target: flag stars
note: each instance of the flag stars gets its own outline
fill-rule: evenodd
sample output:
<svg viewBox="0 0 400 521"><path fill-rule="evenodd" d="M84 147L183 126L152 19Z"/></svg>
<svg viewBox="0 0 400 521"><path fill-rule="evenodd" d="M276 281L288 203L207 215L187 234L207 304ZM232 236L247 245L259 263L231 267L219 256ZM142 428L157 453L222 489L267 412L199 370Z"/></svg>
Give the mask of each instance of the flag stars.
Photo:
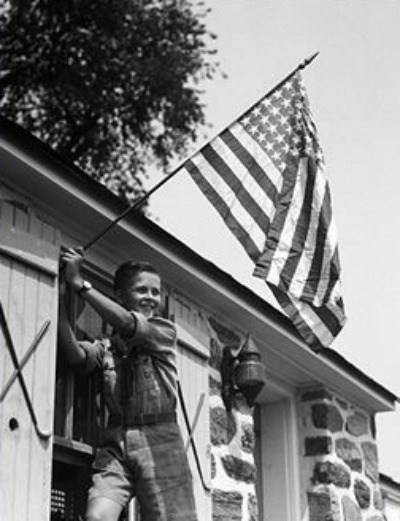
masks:
<svg viewBox="0 0 400 521"><path fill-rule="evenodd" d="M272 133L276 133L277 131L277 125L275 124L271 124L270 127L270 132Z"/></svg>
<svg viewBox="0 0 400 521"><path fill-rule="evenodd" d="M282 126L284 126L288 124L289 118L286 116L282 114L281 114L279 118L279 120Z"/></svg>
<svg viewBox="0 0 400 521"><path fill-rule="evenodd" d="M255 135L259 133L257 126L253 125L249 126L249 129L248 129L251 134L255 136Z"/></svg>
<svg viewBox="0 0 400 521"><path fill-rule="evenodd" d="M287 94L293 89L293 83L295 83L291 80L285 82L282 88Z"/></svg>
<svg viewBox="0 0 400 521"><path fill-rule="evenodd" d="M280 112L279 108L276 106L271 109L271 114L274 116L278 116Z"/></svg>
<svg viewBox="0 0 400 521"><path fill-rule="evenodd" d="M274 151L272 155L272 159L277 162L280 158L280 153L278 151Z"/></svg>
<svg viewBox="0 0 400 521"><path fill-rule="evenodd" d="M315 128L309 111L307 95L301 88L297 78L293 78L284 84L271 95L264 99L250 110L240 121L247 131L253 138L268 154L270 158L281 171L287 167L285 159L289 156L296 158L301 155L307 154L319 161L323 160L318 144Z"/></svg>

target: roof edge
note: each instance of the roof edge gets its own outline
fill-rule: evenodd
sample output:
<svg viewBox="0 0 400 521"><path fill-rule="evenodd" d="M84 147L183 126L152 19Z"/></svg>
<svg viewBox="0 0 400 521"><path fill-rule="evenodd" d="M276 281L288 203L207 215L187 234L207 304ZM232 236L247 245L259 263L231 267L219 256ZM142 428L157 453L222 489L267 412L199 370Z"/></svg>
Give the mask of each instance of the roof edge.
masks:
<svg viewBox="0 0 400 521"><path fill-rule="evenodd" d="M223 286L228 287L241 300L265 314L274 322L303 343L307 347L288 317L267 302L223 270L191 249L185 244L139 212L135 211L131 215L127 215L125 219L142 228L145 232L153 234L162 245L166 246L196 265L198 269L219 280ZM95 191L97 196L101 198L102 202L118 215L128 208L127 204L103 185L92 178L68 159L57 152L48 145L19 125L0 115L0 137L7 137L13 145L25 149L32 156L46 160L57 167L57 174L71 180L72 176L79 187L91 192ZM363 372L337 352L329 348L324 348L316 355L330 362L349 375L372 389L384 399L393 403L400 401L397 396Z"/></svg>

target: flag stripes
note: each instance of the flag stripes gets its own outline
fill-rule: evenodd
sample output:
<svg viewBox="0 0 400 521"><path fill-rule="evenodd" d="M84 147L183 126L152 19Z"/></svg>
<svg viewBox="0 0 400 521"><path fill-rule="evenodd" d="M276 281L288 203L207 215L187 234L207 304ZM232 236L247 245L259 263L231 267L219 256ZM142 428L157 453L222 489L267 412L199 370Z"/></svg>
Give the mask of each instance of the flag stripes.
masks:
<svg viewBox="0 0 400 521"><path fill-rule="evenodd" d="M315 307L304 303L298 299L292 298L287 294L278 290L274 285L268 284L272 292L286 314L290 317L293 324L314 351L318 351L325 346L329 346L343 327L343 320L342 313L338 313L335 308L337 307L330 304L322 307ZM343 306L343 303L338 303L339 307Z"/></svg>
<svg viewBox="0 0 400 521"><path fill-rule="evenodd" d="M278 87L273 94L265 97L203 148L183 165L216 209L255 263L253 275L263 278L271 289L279 304L311 347L315 349L329 345L342 328L345 321L343 302L341 296L340 267L336 231L332 215L329 187L325 174L322 154L305 90L298 71Z"/></svg>
<svg viewBox="0 0 400 521"><path fill-rule="evenodd" d="M246 211L241 206L237 206L230 207L227 201L232 201L230 190L222 185L218 185L218 180L213 178L212 171L207 171L202 164L202 171L193 161L189 160L185 164L185 168L220 214L226 224L236 237L245 249L250 257L254 260L258 258L262 251L264 236L261 230L257 230Z"/></svg>
<svg viewBox="0 0 400 521"><path fill-rule="evenodd" d="M265 175L265 166L263 169L255 160L254 155L250 154L246 147L242 145L241 138L244 139L239 130L241 128L237 124L234 129L223 131L220 137L222 141L226 144L227 150L231 150L235 155L249 174L253 177L255 182L260 186L261 194L265 194L270 200L272 205L275 205L278 195L278 191L277 186L279 186L282 178L278 171L276 181L277 187L269 177ZM236 129L237 137L234 133Z"/></svg>

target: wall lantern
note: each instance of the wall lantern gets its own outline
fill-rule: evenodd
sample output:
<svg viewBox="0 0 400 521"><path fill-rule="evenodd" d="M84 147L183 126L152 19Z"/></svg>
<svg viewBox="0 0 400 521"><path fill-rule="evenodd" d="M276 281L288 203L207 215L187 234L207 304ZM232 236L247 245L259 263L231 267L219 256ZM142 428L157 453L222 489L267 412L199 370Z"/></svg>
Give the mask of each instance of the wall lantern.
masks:
<svg viewBox="0 0 400 521"><path fill-rule="evenodd" d="M223 356L221 364L222 390L222 396L225 406L229 412L232 408L232 404L233 398L236 393L242 393L249 407L253 406L257 397L265 383L264 370L264 365L261 361L261 355L256 345L249 334L248 334L237 356L232 355L231 348L227 345L223 350Z"/></svg>

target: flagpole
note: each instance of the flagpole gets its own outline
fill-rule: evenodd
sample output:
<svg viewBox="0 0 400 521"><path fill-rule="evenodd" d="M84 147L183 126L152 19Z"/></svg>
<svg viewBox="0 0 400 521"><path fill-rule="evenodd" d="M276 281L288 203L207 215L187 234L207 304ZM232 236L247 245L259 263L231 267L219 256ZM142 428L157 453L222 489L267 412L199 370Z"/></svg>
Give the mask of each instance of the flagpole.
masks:
<svg viewBox="0 0 400 521"><path fill-rule="evenodd" d="M98 234L84 245L80 248L84 251L88 250L92 246L108 233L112 228L132 211L140 207L154 192L160 188L180 171L183 165L188 160L185 159L169 174L136 201L135 201L128 207ZM281 81L262 97L269 97L294 75L299 71L304 69L306 67L320 54L318 51L301 63ZM190 157L192 157L202 149L206 145L202 144ZM259 99L250 109L246 109L246 113L257 104L259 103ZM220 131L217 135L221 133ZM212 140L211 138L208 142Z"/></svg>

